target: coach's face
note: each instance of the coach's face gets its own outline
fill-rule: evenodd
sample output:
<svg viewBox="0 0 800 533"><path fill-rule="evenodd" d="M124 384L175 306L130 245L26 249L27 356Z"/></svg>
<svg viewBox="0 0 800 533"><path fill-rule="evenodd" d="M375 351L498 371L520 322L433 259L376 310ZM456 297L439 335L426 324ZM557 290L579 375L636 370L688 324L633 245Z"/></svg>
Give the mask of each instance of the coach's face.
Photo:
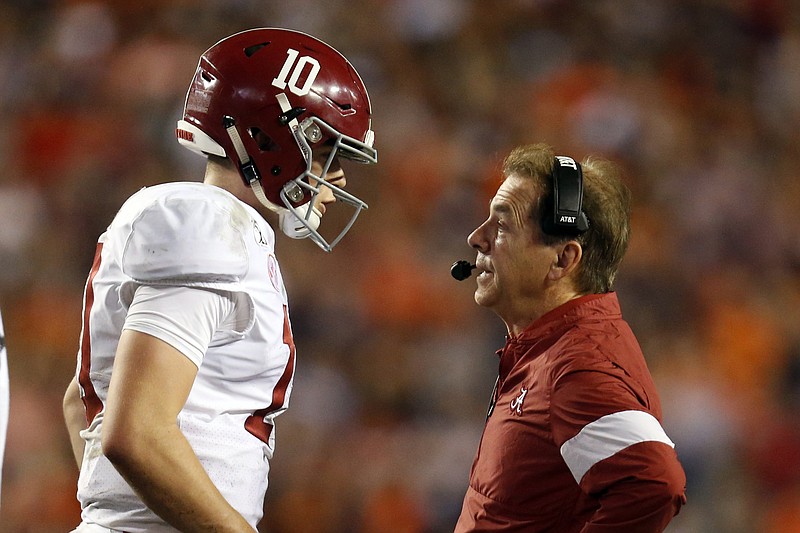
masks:
<svg viewBox="0 0 800 533"><path fill-rule="evenodd" d="M513 324L526 325L530 323L536 310L540 309L550 267L557 258L557 252L551 247L542 243L540 231L531 216L533 206L538 197L533 180L511 174L502 183L491 201L488 218L468 236L468 244L477 250L476 264L478 274L475 301L480 305L491 309L505 321L511 332Z"/></svg>

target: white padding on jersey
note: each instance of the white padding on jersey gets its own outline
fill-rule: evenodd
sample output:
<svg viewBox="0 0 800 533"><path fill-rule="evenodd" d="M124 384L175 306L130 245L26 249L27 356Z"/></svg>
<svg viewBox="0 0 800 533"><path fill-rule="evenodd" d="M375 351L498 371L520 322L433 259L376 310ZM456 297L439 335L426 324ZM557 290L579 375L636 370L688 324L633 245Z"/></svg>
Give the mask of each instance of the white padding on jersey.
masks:
<svg viewBox="0 0 800 533"><path fill-rule="evenodd" d="M583 427L580 432L561 446L560 453L577 483L579 483L587 471L599 462L634 444L651 441L662 442L674 448L674 444L669 438L656 418L644 411L629 410L606 415Z"/></svg>
<svg viewBox="0 0 800 533"><path fill-rule="evenodd" d="M124 272L136 281L148 283L232 282L240 280L247 271L249 262L244 237L245 232L250 228L250 217L244 209L229 198L221 195L200 197L169 197L161 199L145 208L133 222L130 234L123 253L122 267Z"/></svg>
<svg viewBox="0 0 800 533"><path fill-rule="evenodd" d="M169 344L182 353L199 367L212 340L219 337L241 336L252 327L254 319L253 305L248 295L242 292L216 291L196 288L180 287L144 286L137 287L123 329L134 330L151 335Z"/></svg>

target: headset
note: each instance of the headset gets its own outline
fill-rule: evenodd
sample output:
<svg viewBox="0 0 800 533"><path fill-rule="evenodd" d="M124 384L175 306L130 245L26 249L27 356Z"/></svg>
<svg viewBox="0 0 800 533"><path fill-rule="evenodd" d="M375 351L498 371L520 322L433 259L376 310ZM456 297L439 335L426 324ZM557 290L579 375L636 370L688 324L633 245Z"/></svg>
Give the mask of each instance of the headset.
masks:
<svg viewBox="0 0 800 533"><path fill-rule="evenodd" d="M542 229L547 235L572 237L582 234L589 229L589 221L582 209L583 193L583 174L581 165L571 157L565 156L555 156L553 171L551 175L553 183L553 195L552 202L546 207L542 221Z"/></svg>

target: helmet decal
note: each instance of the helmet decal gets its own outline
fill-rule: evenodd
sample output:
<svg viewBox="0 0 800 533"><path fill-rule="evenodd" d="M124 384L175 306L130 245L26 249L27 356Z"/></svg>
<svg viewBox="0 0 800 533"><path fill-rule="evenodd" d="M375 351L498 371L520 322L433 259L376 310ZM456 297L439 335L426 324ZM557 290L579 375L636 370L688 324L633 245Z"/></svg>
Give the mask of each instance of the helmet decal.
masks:
<svg viewBox="0 0 800 533"><path fill-rule="evenodd" d="M288 56L280 72L276 78L272 80L272 85L280 89L284 89L288 88L293 94L300 96L304 96L308 94L320 70L320 65L318 61L310 56L303 56L298 59L299 51L289 48L287 51ZM302 74L305 74L302 87L297 85ZM310 71L306 73L306 66L310 66Z"/></svg>

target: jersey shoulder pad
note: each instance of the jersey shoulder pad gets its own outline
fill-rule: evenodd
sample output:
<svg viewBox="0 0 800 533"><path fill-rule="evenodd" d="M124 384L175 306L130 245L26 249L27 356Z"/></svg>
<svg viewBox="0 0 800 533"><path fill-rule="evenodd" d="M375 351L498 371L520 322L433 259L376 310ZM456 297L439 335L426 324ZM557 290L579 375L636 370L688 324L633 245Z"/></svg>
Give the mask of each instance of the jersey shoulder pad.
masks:
<svg viewBox="0 0 800 533"><path fill-rule="evenodd" d="M247 250L244 239L246 229L252 225L250 216L238 200L221 190L208 186L195 186L171 191L162 196L158 196L144 207L131 222L129 234L123 250L122 267L124 273L137 281L154 283L225 282L237 282L247 273L249 262Z"/></svg>

